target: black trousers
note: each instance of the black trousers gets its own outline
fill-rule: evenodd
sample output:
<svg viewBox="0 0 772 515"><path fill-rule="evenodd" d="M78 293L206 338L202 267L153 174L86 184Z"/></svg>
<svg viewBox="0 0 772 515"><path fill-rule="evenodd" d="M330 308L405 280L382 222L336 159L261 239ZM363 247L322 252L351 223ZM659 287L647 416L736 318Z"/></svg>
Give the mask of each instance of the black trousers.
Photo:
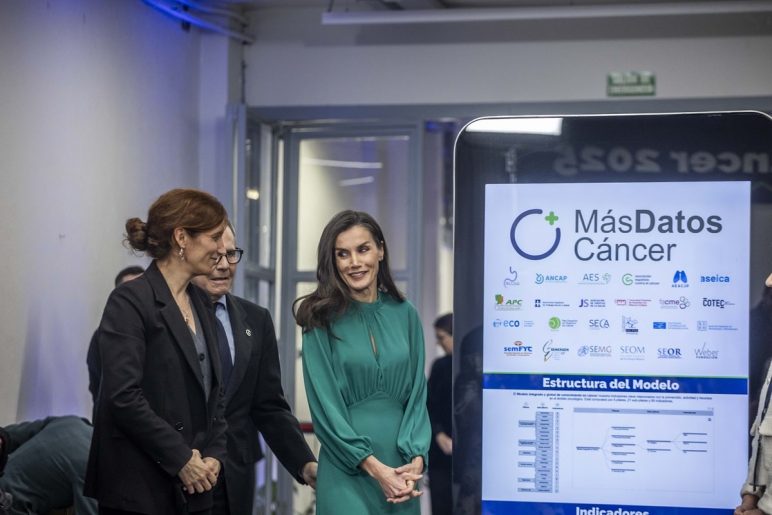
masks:
<svg viewBox="0 0 772 515"><path fill-rule="evenodd" d="M230 515L230 512L227 495L227 487L224 474L221 474L219 477L214 489L213 496L213 507L210 515Z"/></svg>
<svg viewBox="0 0 772 515"><path fill-rule="evenodd" d="M452 486L452 470L443 468L430 468L428 473L429 479L429 485L431 505L431 515L452 515L453 511Z"/></svg>

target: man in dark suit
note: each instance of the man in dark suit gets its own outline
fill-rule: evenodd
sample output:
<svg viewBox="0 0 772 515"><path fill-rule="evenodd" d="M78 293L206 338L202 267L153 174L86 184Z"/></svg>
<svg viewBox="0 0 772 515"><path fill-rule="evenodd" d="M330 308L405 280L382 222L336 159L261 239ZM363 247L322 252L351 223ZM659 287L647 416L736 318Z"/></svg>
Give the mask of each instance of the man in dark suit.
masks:
<svg viewBox="0 0 772 515"><path fill-rule="evenodd" d="M256 304L229 294L237 266L243 251L236 247L234 231L230 226L223 235L226 252L225 259L220 260L210 275L197 277L193 281L207 292L215 306L215 314L222 327L219 348L225 392L227 431L227 455L224 472L215 489L215 504L212 515L232 514L237 515L252 513L255 479L254 464L263 457L258 438L259 431L281 463L297 481L315 487L317 463L301 432L297 419L293 416L283 394L276 336L269 312Z"/></svg>
<svg viewBox="0 0 772 515"><path fill-rule="evenodd" d="M73 507L78 515L97 515L96 501L83 496L83 486L92 428L86 420L73 416L61 416L10 425L0 429L0 514L23 515L30 513L43 514L55 509Z"/></svg>

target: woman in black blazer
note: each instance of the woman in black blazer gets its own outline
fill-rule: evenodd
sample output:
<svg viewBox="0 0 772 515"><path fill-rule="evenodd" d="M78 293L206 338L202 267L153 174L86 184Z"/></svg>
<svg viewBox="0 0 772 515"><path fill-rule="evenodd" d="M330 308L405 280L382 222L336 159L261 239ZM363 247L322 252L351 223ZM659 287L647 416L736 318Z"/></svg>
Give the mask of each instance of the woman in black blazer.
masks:
<svg viewBox="0 0 772 515"><path fill-rule="evenodd" d="M213 196L197 190L177 189L165 193L151 206L146 223L135 217L126 222L127 240L131 247L155 258L142 276L115 289L109 297L99 329L102 379L98 395L93 435L85 487L86 494L97 499L102 514L156 514L207 513L211 507L211 490L216 483L225 459L225 422L213 311L204 292L189 282L192 277L209 273L225 252L222 236L226 223L226 210Z"/></svg>

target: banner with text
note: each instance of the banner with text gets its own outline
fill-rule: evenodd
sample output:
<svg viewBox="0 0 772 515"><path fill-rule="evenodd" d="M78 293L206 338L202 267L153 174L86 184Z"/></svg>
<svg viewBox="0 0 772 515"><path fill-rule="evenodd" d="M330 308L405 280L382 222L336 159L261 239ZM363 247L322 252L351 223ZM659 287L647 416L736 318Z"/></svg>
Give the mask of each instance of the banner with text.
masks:
<svg viewBox="0 0 772 515"><path fill-rule="evenodd" d="M738 504L738 487L745 475L747 459L748 296L750 213L750 182L545 184L488 184L485 191L482 502L485 514L558 513L575 515L725 512Z"/></svg>

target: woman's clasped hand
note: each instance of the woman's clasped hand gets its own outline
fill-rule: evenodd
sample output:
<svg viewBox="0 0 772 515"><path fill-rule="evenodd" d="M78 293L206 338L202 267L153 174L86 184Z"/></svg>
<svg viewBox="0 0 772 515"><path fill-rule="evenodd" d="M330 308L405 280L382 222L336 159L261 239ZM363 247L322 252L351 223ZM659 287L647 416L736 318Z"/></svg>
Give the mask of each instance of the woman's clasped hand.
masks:
<svg viewBox="0 0 772 515"><path fill-rule="evenodd" d="M423 476L421 472L423 468L423 457L415 457L411 462L397 468L390 467L382 463L372 456L370 456L362 463L362 468L372 477L378 482L388 502L393 503L400 503L416 497L420 496L424 493L415 487Z"/></svg>

